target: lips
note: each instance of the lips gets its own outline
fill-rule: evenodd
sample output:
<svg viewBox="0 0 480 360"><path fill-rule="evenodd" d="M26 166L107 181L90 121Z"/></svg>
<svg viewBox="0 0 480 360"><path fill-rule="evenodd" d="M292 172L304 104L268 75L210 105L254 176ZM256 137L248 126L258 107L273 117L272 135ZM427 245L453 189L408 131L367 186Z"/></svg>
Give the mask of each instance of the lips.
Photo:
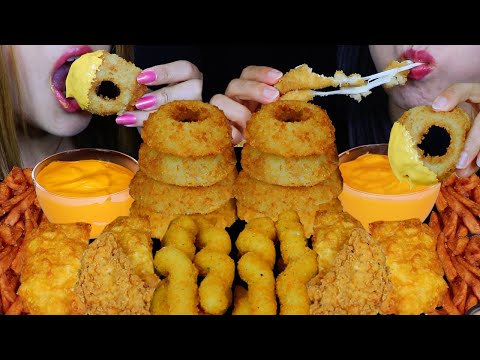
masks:
<svg viewBox="0 0 480 360"><path fill-rule="evenodd" d="M402 55L402 59L406 59L415 62L420 62L424 64L411 69L408 75L408 78L414 80L420 80L426 77L434 68L436 64L434 58L427 51L423 50L419 50L409 49Z"/></svg>
<svg viewBox="0 0 480 360"><path fill-rule="evenodd" d="M57 100L62 108L67 112L75 112L80 110L80 107L75 99L66 98L66 87L65 83L67 75L74 58L93 51L89 46L81 45L83 46L76 46L69 48L66 52L62 54L56 62L52 71L51 79L50 80L51 88Z"/></svg>

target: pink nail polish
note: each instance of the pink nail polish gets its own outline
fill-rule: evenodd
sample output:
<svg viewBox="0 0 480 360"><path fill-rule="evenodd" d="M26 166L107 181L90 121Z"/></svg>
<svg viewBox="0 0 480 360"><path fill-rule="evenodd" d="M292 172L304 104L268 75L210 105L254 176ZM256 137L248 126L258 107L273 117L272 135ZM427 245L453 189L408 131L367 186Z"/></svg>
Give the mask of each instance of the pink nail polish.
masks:
<svg viewBox="0 0 480 360"><path fill-rule="evenodd" d="M136 107L141 110L145 110L151 108L156 105L157 100L155 96L151 95L146 95L139 99L135 104Z"/></svg>
<svg viewBox="0 0 480 360"><path fill-rule="evenodd" d="M155 72L151 70L147 70L140 73L137 77L137 82L143 84L147 84L153 82L157 79L157 76Z"/></svg>
<svg viewBox="0 0 480 360"><path fill-rule="evenodd" d="M130 113L126 113L121 115L116 118L116 123L120 125L132 125L136 123L136 119L137 120L135 115Z"/></svg>

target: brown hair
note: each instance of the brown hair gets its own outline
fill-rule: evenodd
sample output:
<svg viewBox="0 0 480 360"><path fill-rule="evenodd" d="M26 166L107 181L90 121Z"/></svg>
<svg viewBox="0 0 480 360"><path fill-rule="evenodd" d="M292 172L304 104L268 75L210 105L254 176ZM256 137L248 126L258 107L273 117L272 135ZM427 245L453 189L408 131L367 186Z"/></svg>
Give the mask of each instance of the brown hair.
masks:
<svg viewBox="0 0 480 360"><path fill-rule="evenodd" d="M3 178L13 166L22 166L20 153L20 149L17 135L18 131L23 131L27 136L27 127L25 122L14 109L22 108L19 103L15 104L21 100L18 80L15 74L16 62L12 45L0 49L0 178ZM136 128L129 128L115 125L114 120L109 129L105 129L104 133L98 135L101 140L107 140L113 136L115 136L114 146L120 151L125 152L131 155L135 155L138 150L138 132ZM129 45L114 45L111 50L120 56L130 61L134 60L133 46Z"/></svg>

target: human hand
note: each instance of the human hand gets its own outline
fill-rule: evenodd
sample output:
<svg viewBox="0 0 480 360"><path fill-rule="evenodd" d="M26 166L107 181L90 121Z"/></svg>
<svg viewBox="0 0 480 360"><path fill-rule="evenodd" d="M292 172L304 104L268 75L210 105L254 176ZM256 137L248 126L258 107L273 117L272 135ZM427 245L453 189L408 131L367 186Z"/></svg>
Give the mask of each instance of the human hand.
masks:
<svg viewBox="0 0 480 360"><path fill-rule="evenodd" d="M475 118L467 137L464 148L457 164L456 174L460 177L467 177L479 170L480 164L480 117L479 113L480 109L480 83L459 83L451 86L441 93L434 101L432 105L434 110L443 111L449 111L462 102L466 102L471 104L475 112Z"/></svg>
<svg viewBox="0 0 480 360"><path fill-rule="evenodd" d="M279 98L279 91L273 87L283 75L283 73L270 67L262 66L247 66L242 72L239 78L231 80L226 89L225 94L220 94L214 95L210 101L211 104L216 106L222 110L230 121L232 128L232 133L233 143L236 144L243 140L243 135L246 125L252 114L255 111L263 104L271 103Z"/></svg>
<svg viewBox="0 0 480 360"><path fill-rule="evenodd" d="M144 69L137 77L137 81L148 86L163 85L167 85L158 90L149 92L135 102L135 105L138 111L129 111L116 117L117 124L129 127L143 127L144 121L148 118L149 114L155 111L162 105L175 100L202 100L203 75L195 65L190 62L183 60L173 62Z"/></svg>

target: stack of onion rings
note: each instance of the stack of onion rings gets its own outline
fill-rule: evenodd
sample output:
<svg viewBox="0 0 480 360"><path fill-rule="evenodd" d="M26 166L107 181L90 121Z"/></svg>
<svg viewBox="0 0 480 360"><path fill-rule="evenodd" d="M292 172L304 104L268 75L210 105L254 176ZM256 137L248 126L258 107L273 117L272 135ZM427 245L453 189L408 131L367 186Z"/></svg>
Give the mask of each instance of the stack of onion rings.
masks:
<svg viewBox="0 0 480 360"><path fill-rule="evenodd" d="M135 201L130 211L135 214L146 214L149 218L153 235L161 240L171 220L180 215L202 215L212 220L214 225L224 228L232 225L236 218L236 210L233 198L233 185L237 175L235 154L233 150L229 121L221 110L214 106L197 100L176 100L161 106L158 111L151 113L145 122L142 134L143 143L139 152L139 170L131 181L130 192Z"/></svg>

